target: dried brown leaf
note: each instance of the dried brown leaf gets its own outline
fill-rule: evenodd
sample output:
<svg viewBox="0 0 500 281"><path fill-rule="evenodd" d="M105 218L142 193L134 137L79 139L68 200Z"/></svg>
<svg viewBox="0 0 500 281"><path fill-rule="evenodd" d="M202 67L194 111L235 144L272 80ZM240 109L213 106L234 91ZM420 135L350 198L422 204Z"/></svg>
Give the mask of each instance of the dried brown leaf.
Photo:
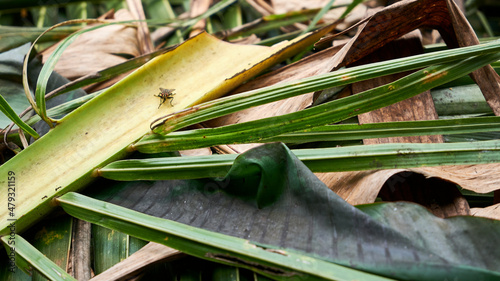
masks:
<svg viewBox="0 0 500 281"><path fill-rule="evenodd" d="M393 175L406 171L418 173L423 175L428 178L439 178L456 184L465 189L473 191L477 193L486 193L500 189L500 177L498 177L498 172L500 168L500 164L472 165L426 167L407 169L377 170L318 174L319 178L324 182L330 182L329 187L352 205L373 203L375 200L384 183Z"/></svg>
<svg viewBox="0 0 500 281"><path fill-rule="evenodd" d="M190 18L194 18L201 15L202 14L207 11L212 3L212 0L192 0L191 3ZM198 21L194 26L193 24L192 30L190 33L190 37L192 37L204 31L206 27L206 20L205 19Z"/></svg>
<svg viewBox="0 0 500 281"><path fill-rule="evenodd" d="M471 215L474 216L489 218L493 219L500 220L500 203L488 207L482 208L472 208L471 211Z"/></svg>
<svg viewBox="0 0 500 281"><path fill-rule="evenodd" d="M141 20L137 22L138 30L137 35L141 52L141 54L146 54L152 52L154 49L150 34L149 29L146 22L145 23L146 18L142 4L141 0L127 0L127 4L130 11L134 19Z"/></svg>

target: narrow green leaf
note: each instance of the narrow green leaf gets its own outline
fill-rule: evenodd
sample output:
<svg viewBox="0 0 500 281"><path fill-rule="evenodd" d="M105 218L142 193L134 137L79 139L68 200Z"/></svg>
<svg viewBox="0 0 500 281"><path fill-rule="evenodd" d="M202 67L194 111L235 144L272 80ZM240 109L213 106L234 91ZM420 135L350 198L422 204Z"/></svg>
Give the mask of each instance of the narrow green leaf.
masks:
<svg viewBox="0 0 500 281"><path fill-rule="evenodd" d="M417 71L390 84L378 87L364 92L293 113L210 129L206 129L207 134L203 135L204 145L209 146L231 143L258 142L267 138L286 133L307 129L312 127L334 123L392 104L417 95L438 85L445 83L490 63L500 58L500 54L491 54L470 58L462 61L429 67L423 70ZM163 137L155 135L147 135L133 147L141 152L150 153L177 150L176 146L172 148L172 143L157 140ZM186 142L182 147L197 147L197 142Z"/></svg>
<svg viewBox="0 0 500 281"><path fill-rule="evenodd" d="M4 98L4 97L0 95L0 110L10 119L20 128L31 136L35 138L35 139L39 138L39 137L38 133L23 121L21 119L14 111L7 102Z"/></svg>
<svg viewBox="0 0 500 281"><path fill-rule="evenodd" d="M483 164L492 163L498 163L500 158L500 140L455 143L415 144L405 143L368 145L315 149L309 149L293 150L294 154L314 172L332 172L404 168L427 166ZM155 180L218 177L224 176L231 166L237 155L212 155L214 156L172 157L135 160L122 160L111 163L99 170L99 174L108 179L128 181L133 180Z"/></svg>
<svg viewBox="0 0 500 281"><path fill-rule="evenodd" d="M12 249L8 242L10 237L4 236L1 238L3 243L11 250L11 254L14 253L16 262L22 264L26 263L36 270L46 278L50 280L59 281L77 280L67 273L46 257L30 244L26 240L20 236L16 234L14 240L15 238L15 247Z"/></svg>
<svg viewBox="0 0 500 281"><path fill-rule="evenodd" d="M324 141L359 140L361 139L426 135L449 134L466 134L482 132L493 132L500 131L500 117L479 117L475 118L467 118L436 120L395 122L376 123L359 125L355 124L328 125L311 128L259 140L257 142L267 143L271 142L300 143ZM141 145L146 143L150 146L168 144L170 149L181 150L212 146L211 140L206 137L211 135L211 129L199 129L195 130L183 131L174 132L165 136L157 135L152 135L137 143L135 147L141 150ZM223 142L228 144L232 144L236 143L232 137L228 136ZM250 141L243 141L240 143L246 143ZM235 127L234 133L238 132Z"/></svg>
<svg viewBox="0 0 500 281"><path fill-rule="evenodd" d="M405 58L392 60L345 69L339 70L334 72L271 86L215 100L178 113L177 115L168 116L153 124L154 132L158 134L166 134L172 131L251 107L298 95L316 91L332 87L345 85L381 76L420 68L435 64L444 63L456 60L463 60L472 56L480 54L500 52L500 41L496 41L489 43L475 46L437 52L430 54L426 54Z"/></svg>
<svg viewBox="0 0 500 281"><path fill-rule="evenodd" d="M189 226L172 221L154 217L78 194L70 192L57 199L62 208L71 215L84 220L110 228L150 241L163 244L191 255L221 263L251 269L263 275L281 279L293 279L308 278L308 280L389 280L387 279L341 266L311 257L286 251L268 251L264 247L253 244L249 241Z"/></svg>
<svg viewBox="0 0 500 281"><path fill-rule="evenodd" d="M278 136L265 140L265 142L274 142L278 141L288 143L299 143L321 141L329 141L352 140L375 138L430 135L443 134L458 134L484 132L495 132L500 131L500 117L479 117L475 118L467 118L438 120L418 121L396 122L374 123L360 125L356 124L330 125L314 128L300 132L291 133ZM177 133L171 133L172 136Z"/></svg>

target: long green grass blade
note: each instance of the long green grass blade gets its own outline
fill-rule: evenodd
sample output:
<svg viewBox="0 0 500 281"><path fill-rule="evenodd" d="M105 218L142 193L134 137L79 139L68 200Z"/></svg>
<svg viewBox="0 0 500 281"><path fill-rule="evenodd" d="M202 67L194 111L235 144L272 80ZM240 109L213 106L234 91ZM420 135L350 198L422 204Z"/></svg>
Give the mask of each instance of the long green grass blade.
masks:
<svg viewBox="0 0 500 281"><path fill-rule="evenodd" d="M381 169L409 168L425 166L462 165L498 163L500 158L500 140L491 140L493 141L423 144L417 143L413 144L407 143L368 145L315 149L309 149L293 150L294 154L314 172L336 172ZM214 156L184 157L174 157L133 160L122 160L111 163L99 170L99 175L109 179L126 181L137 180L156 180L219 177L225 176L237 155L212 155Z"/></svg>
<svg viewBox="0 0 500 281"><path fill-rule="evenodd" d="M2 95L0 95L0 110L10 119L20 128L31 136L35 138L35 139L39 138L39 137L38 133L23 121L21 119L10 106Z"/></svg>
<svg viewBox="0 0 500 281"><path fill-rule="evenodd" d="M36 270L46 278L50 280L57 281L72 281L70 280L78 281L67 273L53 262L46 257L30 244L26 240L20 236L16 234L14 239L15 243L15 247L11 248L11 246L8 242L10 237L4 236L1 238L3 243L11 250L11 253L14 253L16 263L28 264Z"/></svg>
<svg viewBox="0 0 500 281"><path fill-rule="evenodd" d="M500 131L500 117L479 117L475 118L466 118L422 121L392 122L365 124L361 125L355 124L328 125L306 129L297 132L289 133L261 140L260 142L272 142L301 143L323 141L359 140L361 139L393 137L414 136L445 134L466 134L482 132L493 132ZM200 129L196 130L174 132L165 136L154 135L158 144L166 143L181 150L193 148L193 144L197 147L205 147L210 146L206 141L205 136L209 135L211 129ZM227 139L226 143L234 143L233 139ZM150 145L154 139L148 139Z"/></svg>
<svg viewBox="0 0 500 281"><path fill-rule="evenodd" d="M251 269L263 275L283 280L287 279L328 280L388 280L388 279L341 266L311 257L287 251L269 251L264 247L250 243L250 241L221 234L163 219L154 217L102 201L94 199L75 193L70 192L57 199L62 208L72 216L135 236L139 238L163 244L191 255L221 263Z"/></svg>
<svg viewBox="0 0 500 281"><path fill-rule="evenodd" d="M289 114L215 128L205 130L208 134L203 135L205 145L210 146L231 143L258 142L274 136L338 122L366 112L392 104L414 96L425 91L454 79L490 63L500 58L500 54L489 54L459 61L431 67L415 72L392 83L351 96L330 102L311 108ZM153 153L176 150L172 143L158 140L161 136L155 135L147 135L140 142L134 145L135 149L145 153ZM197 147L197 142L187 142L183 145Z"/></svg>
<svg viewBox="0 0 500 281"><path fill-rule="evenodd" d="M475 46L443 51L438 52L382 62L345 69L322 75L315 76L295 81L271 86L215 100L195 107L171 116L167 116L153 125L155 134L167 134L172 131L251 107L299 95L332 87L345 85L385 75L422 68L434 64L444 63L456 60L463 60L479 54L494 53L500 51L500 41L496 41L489 43ZM461 77L458 73L455 77Z"/></svg>

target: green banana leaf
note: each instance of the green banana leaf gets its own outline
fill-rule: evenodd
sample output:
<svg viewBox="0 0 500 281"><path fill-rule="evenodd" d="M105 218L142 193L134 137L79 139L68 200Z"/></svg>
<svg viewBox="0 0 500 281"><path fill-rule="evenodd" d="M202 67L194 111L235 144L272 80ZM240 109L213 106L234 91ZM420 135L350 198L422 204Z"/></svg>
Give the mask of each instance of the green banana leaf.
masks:
<svg viewBox="0 0 500 281"><path fill-rule="evenodd" d="M422 207L407 203L369 205L358 208L351 206L330 190L301 162L283 144L275 143L261 146L239 156L224 179L149 181L116 184L109 181L101 181L86 193L92 197L147 214L216 232L245 239L265 248L306 254L312 257L380 275L403 280L498 280L500 276L500 253L496 249L500 241L500 222L483 218L465 217L442 219L433 216Z"/></svg>

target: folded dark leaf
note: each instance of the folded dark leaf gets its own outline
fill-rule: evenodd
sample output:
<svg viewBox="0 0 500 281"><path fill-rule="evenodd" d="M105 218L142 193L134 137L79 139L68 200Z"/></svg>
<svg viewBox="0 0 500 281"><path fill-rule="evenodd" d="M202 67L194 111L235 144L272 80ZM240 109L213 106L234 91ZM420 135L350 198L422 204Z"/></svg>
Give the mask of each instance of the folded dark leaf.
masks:
<svg viewBox="0 0 500 281"><path fill-rule="evenodd" d="M314 257L377 274L404 280L483 280L500 278L500 254L495 250L500 241L500 222L486 219L474 218L438 219L432 216L424 208L411 204L364 206L361 210L350 205L330 190L301 162L283 144L275 143L253 149L240 156L224 179L210 180L171 181L120 183L111 188L109 182L101 183L109 186L104 190L99 186L89 195L144 213L217 232L246 239L268 248L282 248L308 254ZM387 222L382 215L390 214L397 217L396 223ZM480 231L480 235L473 235L476 230Z"/></svg>

